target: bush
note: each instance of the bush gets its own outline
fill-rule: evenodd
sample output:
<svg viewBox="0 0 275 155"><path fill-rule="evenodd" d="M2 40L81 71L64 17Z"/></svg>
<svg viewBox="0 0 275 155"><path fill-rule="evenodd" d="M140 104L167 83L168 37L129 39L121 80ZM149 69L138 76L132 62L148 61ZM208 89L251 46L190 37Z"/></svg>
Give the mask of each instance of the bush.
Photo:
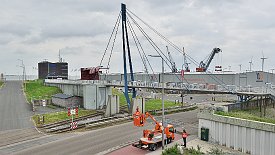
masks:
<svg viewBox="0 0 275 155"><path fill-rule="evenodd" d="M217 147L215 148L211 148L210 151L207 152L208 154L213 155L224 155L225 153L221 150L223 149L218 149Z"/></svg>
<svg viewBox="0 0 275 155"><path fill-rule="evenodd" d="M184 153L184 154L189 155L201 155L205 153L201 152L201 148L198 144L197 146L197 149L196 149L192 147L191 149L187 149Z"/></svg>
<svg viewBox="0 0 275 155"><path fill-rule="evenodd" d="M174 145L174 146L170 148L166 148L162 153L162 155L181 155L181 153L179 149L178 148L178 144Z"/></svg>

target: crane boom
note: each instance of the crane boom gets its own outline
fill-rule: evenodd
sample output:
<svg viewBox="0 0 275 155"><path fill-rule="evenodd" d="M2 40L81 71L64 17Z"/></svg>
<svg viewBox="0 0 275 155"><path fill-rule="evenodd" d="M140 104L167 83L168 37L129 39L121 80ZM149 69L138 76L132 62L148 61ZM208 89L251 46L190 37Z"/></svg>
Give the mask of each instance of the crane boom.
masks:
<svg viewBox="0 0 275 155"><path fill-rule="evenodd" d="M196 71L199 72L203 72L207 71L208 68L215 55L216 54L220 52L221 52L223 51L219 48L214 48L211 53L206 62L201 61L199 65L199 68L196 68Z"/></svg>
<svg viewBox="0 0 275 155"><path fill-rule="evenodd" d="M155 123L158 127L161 127L161 124L148 112L147 112L144 114L143 114L139 112L139 108L137 106L136 112L137 113L133 114L134 121L134 125L137 126L143 126L147 118L150 117Z"/></svg>
<svg viewBox="0 0 275 155"><path fill-rule="evenodd" d="M184 62L185 72L190 72L189 65L188 64L190 63L187 63L186 54L183 46L183 50Z"/></svg>
<svg viewBox="0 0 275 155"><path fill-rule="evenodd" d="M169 59L170 64L171 62L172 71L171 69L172 73L176 73L177 71L176 65L171 55L171 54L168 49L168 46L166 46Z"/></svg>

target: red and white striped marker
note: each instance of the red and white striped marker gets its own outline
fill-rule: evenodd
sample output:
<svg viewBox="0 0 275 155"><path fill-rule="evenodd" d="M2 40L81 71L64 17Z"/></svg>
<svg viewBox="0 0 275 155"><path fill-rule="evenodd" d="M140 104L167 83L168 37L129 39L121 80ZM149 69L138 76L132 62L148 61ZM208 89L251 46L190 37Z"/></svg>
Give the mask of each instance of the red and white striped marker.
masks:
<svg viewBox="0 0 275 155"><path fill-rule="evenodd" d="M69 125L71 125L71 129L76 129L77 127L77 122L73 122Z"/></svg>

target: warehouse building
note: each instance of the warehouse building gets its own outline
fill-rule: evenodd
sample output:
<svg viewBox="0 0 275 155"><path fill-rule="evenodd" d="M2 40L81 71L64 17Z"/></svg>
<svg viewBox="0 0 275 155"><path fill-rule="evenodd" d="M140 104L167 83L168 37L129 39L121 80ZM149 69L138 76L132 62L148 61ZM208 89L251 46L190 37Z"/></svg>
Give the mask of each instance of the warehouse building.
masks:
<svg viewBox="0 0 275 155"><path fill-rule="evenodd" d="M66 62L58 62L54 63L46 61L43 61L38 63L38 78L41 79L68 79L68 63Z"/></svg>
<svg viewBox="0 0 275 155"><path fill-rule="evenodd" d="M205 84L226 85L245 86L260 87L264 87L271 84L275 86L275 74L267 72L257 71L250 71L252 72L234 73L229 72L227 73L209 73L201 72L189 73L185 73L182 78L181 73L164 73L164 77L163 81L166 83L176 83L180 82L192 84ZM161 76L162 78L161 73L151 74L139 73L135 73L134 76L135 81L140 81L152 83L161 83L162 81ZM100 76L100 80L115 81L124 81L124 76L125 75L117 73L119 74L101 74ZM130 74L128 74L128 81L130 81Z"/></svg>

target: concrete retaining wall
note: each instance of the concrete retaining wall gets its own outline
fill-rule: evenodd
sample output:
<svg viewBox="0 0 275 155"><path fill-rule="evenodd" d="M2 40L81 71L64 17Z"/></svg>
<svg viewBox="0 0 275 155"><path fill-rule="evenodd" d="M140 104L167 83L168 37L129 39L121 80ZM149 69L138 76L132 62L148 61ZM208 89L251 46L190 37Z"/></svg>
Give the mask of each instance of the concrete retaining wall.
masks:
<svg viewBox="0 0 275 155"><path fill-rule="evenodd" d="M55 105L57 105L61 107L79 107L77 106L83 107L83 102L81 97L79 97L73 96L75 97L71 97L67 99L64 99L52 97L52 103Z"/></svg>
<svg viewBox="0 0 275 155"><path fill-rule="evenodd" d="M221 116L204 112L198 114L199 122L199 138L201 135L201 128L209 128L209 141L222 145L233 148L233 149L241 151L245 153L249 153L253 155L274 155L275 151L275 124L259 122L236 118L230 117Z"/></svg>

